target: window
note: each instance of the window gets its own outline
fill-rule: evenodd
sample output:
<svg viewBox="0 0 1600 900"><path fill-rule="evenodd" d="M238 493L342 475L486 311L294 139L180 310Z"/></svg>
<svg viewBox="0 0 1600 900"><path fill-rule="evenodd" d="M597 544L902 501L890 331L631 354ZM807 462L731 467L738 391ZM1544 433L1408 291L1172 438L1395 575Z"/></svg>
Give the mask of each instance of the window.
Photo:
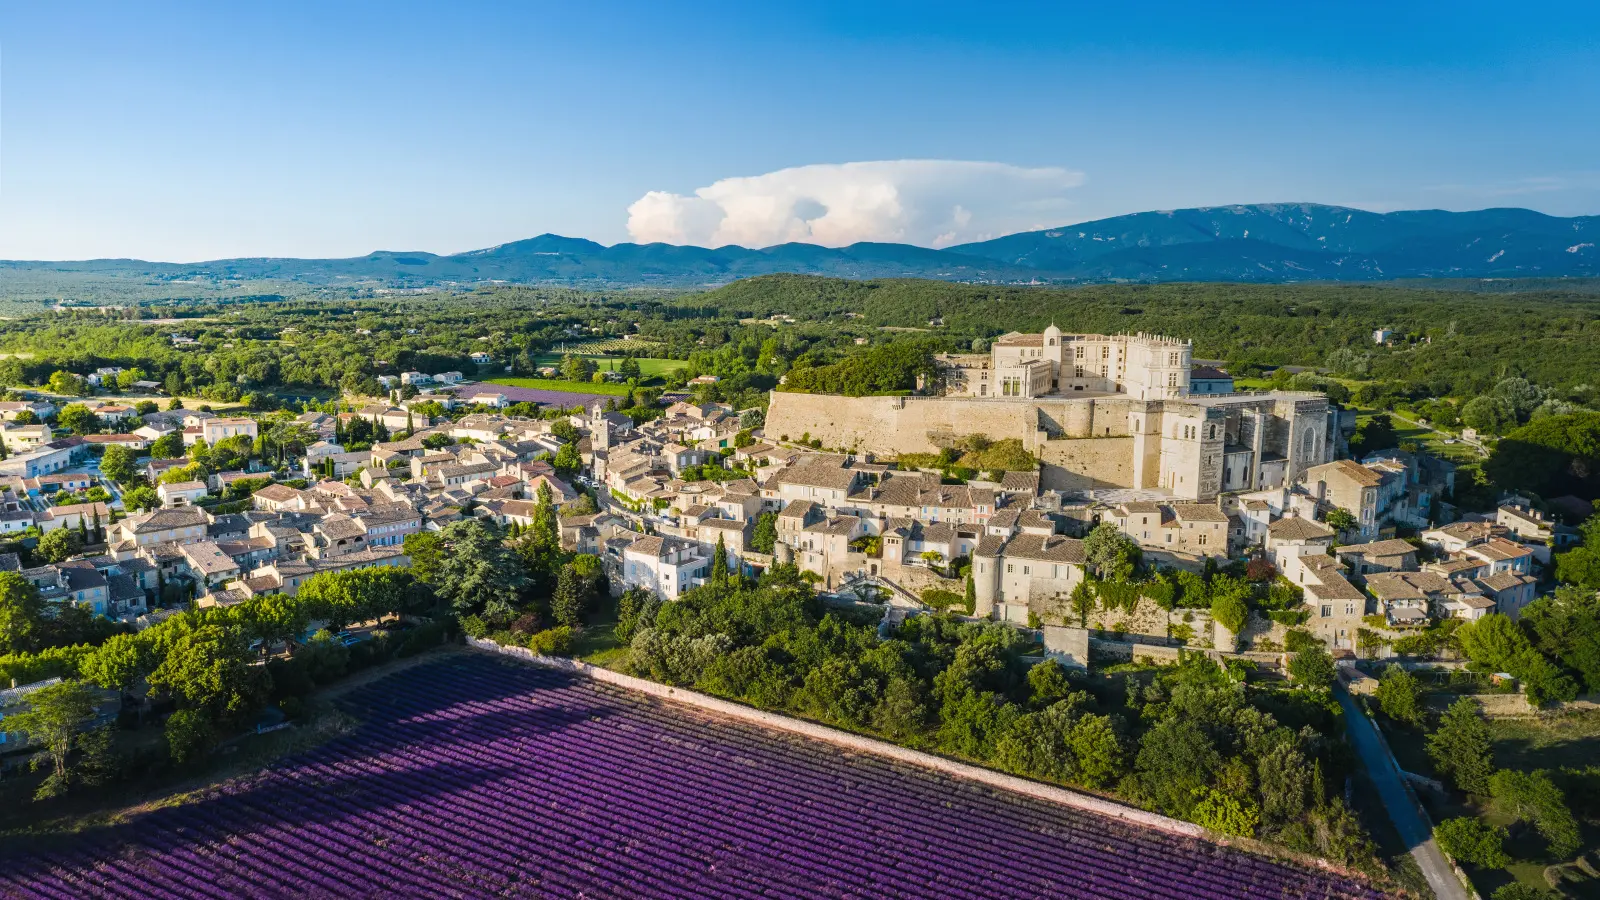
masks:
<svg viewBox="0 0 1600 900"><path fill-rule="evenodd" d="M1030 568L1027 564L1023 566L1022 574L1027 575L1031 574Z"/></svg>
<svg viewBox="0 0 1600 900"><path fill-rule="evenodd" d="M1013 573L1014 569L1014 565L1009 563L1006 566L1006 572L1009 574Z"/></svg>
<svg viewBox="0 0 1600 900"><path fill-rule="evenodd" d="M1321 607L1321 617L1331 617L1332 613L1332 608L1331 604L1323 604Z"/></svg>
<svg viewBox="0 0 1600 900"><path fill-rule="evenodd" d="M1106 346L1102 346L1102 359L1109 359L1110 348Z"/></svg>
<svg viewBox="0 0 1600 900"><path fill-rule="evenodd" d="M1204 547L1207 543L1207 536L1203 534L1198 536L1197 544Z"/></svg>
<svg viewBox="0 0 1600 900"><path fill-rule="evenodd" d="M1075 347L1075 359L1082 360L1085 356L1085 348L1081 346Z"/></svg>

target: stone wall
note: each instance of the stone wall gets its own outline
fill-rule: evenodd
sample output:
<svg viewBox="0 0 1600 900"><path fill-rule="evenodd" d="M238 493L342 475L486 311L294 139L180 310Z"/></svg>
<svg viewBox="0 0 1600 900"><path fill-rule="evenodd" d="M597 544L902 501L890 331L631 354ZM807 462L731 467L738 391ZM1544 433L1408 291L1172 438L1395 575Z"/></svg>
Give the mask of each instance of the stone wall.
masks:
<svg viewBox="0 0 1600 900"><path fill-rule="evenodd" d="M1042 463L1041 484L1043 488L1072 492L1102 489L1137 487L1134 483L1134 437L1099 437L1097 438L1048 440L1041 443L1037 451Z"/></svg>
<svg viewBox="0 0 1600 900"><path fill-rule="evenodd" d="M567 658L537 656L525 647L504 647L487 640L467 638L469 646L549 668L562 670L757 726L821 740L849 750L872 754L1005 790L1176 835L1227 844L1231 841L1212 834L1200 826L1123 805L1092 795L1046 785L834 729L693 692L629 676Z"/></svg>

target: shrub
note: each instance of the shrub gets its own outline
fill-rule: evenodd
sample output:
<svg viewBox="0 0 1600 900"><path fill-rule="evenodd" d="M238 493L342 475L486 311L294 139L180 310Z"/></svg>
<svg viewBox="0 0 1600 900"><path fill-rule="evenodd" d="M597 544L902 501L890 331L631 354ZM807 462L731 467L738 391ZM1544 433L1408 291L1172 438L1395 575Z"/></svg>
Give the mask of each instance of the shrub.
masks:
<svg viewBox="0 0 1600 900"><path fill-rule="evenodd" d="M1480 819L1473 817L1457 817L1442 822L1435 828L1435 837L1441 850L1457 861L1489 869L1503 868L1511 862L1511 858L1505 851L1503 846L1507 836L1506 830L1492 826Z"/></svg>
<svg viewBox="0 0 1600 900"><path fill-rule="evenodd" d="M460 618L460 623L463 633L472 638L479 639L483 638L488 632L488 627L481 617L474 614Z"/></svg>
<svg viewBox="0 0 1600 900"><path fill-rule="evenodd" d="M536 654L550 656L561 656L570 654L573 642L573 629L567 626L559 626L538 632L528 637L526 646Z"/></svg>

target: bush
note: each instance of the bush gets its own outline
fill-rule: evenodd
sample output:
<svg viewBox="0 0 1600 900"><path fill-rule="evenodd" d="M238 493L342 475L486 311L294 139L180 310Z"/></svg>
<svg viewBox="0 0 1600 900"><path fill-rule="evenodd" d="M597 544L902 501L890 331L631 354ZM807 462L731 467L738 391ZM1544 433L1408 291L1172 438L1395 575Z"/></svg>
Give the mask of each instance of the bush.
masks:
<svg viewBox="0 0 1600 900"><path fill-rule="evenodd" d="M447 642L453 634L448 619L429 622L406 633L395 653L396 657L401 658L412 656Z"/></svg>
<svg viewBox="0 0 1600 900"><path fill-rule="evenodd" d="M463 633L472 638L481 639L488 633L488 626L480 616L470 615L460 618L460 625Z"/></svg>
<svg viewBox="0 0 1600 900"><path fill-rule="evenodd" d="M567 626L559 626L532 634L527 640L527 647L536 654L548 656L562 656L570 654L573 642L573 629Z"/></svg>
<svg viewBox="0 0 1600 900"><path fill-rule="evenodd" d="M1289 670L1295 682L1311 687L1326 688L1335 677L1335 667L1333 659L1319 643L1317 646L1296 653L1289 663Z"/></svg>
<svg viewBox="0 0 1600 900"><path fill-rule="evenodd" d="M1497 869L1506 867L1512 861L1503 846L1507 836L1506 830L1492 826L1480 819L1473 817L1457 817L1442 822L1435 830L1435 837L1441 850L1457 861L1468 863L1482 868Z"/></svg>

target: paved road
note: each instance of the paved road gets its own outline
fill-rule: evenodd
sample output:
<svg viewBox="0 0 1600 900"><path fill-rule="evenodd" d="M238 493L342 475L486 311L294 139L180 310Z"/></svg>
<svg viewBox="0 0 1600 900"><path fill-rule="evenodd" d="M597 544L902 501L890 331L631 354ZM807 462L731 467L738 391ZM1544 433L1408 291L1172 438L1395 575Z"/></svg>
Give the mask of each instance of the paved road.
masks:
<svg viewBox="0 0 1600 900"><path fill-rule="evenodd" d="M1375 726L1359 708L1342 685L1337 684L1335 693L1344 710L1348 734L1402 839L1416 861L1438 900L1471 900L1471 896L1455 875L1451 865L1436 845L1429 825L1414 796L1401 777L1399 768L1392 755L1380 739Z"/></svg>

